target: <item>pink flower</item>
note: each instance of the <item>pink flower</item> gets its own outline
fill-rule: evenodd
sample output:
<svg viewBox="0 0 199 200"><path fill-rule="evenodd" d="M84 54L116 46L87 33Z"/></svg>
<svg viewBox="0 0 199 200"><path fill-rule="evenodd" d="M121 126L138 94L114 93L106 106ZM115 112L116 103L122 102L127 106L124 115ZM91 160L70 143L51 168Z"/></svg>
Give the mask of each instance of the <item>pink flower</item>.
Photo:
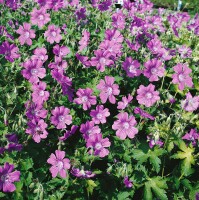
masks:
<svg viewBox="0 0 199 200"><path fill-rule="evenodd" d="M70 49L66 46L59 46L57 43L53 48L53 52L56 56L55 59L57 63L57 61L61 62L63 57L64 57L68 54L70 53Z"/></svg>
<svg viewBox="0 0 199 200"><path fill-rule="evenodd" d="M145 105L146 107L150 107L156 102L159 100L160 100L159 93L158 91L154 91L155 87L153 84L150 84L146 87L142 85L140 85L138 91L137 89L137 94L138 94L136 98L137 99L139 104Z"/></svg>
<svg viewBox="0 0 199 200"><path fill-rule="evenodd" d="M44 90L46 89L46 83L44 82L39 82L36 86L36 84L32 86L33 91L32 96L32 101L37 105L41 105L46 101L48 100L49 96L49 92Z"/></svg>
<svg viewBox="0 0 199 200"><path fill-rule="evenodd" d="M138 132L138 129L134 127L137 123L134 116L132 116L128 117L128 113L124 112L125 113L119 113L117 116L118 120L114 122L113 126L112 124L112 128L113 130L117 130L116 133L116 134L119 138L123 140L126 139L127 136L132 139L133 139Z"/></svg>
<svg viewBox="0 0 199 200"><path fill-rule="evenodd" d="M181 103L183 109L189 112L192 112L198 109L199 105L199 96L192 97L192 96L190 92L189 91L186 95L186 98L183 102L182 100L182 105Z"/></svg>
<svg viewBox="0 0 199 200"><path fill-rule="evenodd" d="M109 51L105 51L105 52L101 50L97 50L95 51L94 52L94 53L96 57L92 57L90 62L92 66L96 66L97 70L101 71L99 72L104 72L105 70L105 66L109 66L115 63L110 59L111 53Z"/></svg>
<svg viewBox="0 0 199 200"><path fill-rule="evenodd" d="M173 68L176 73L172 75L173 80L171 81L175 84L179 84L178 85L179 90L183 90L185 86L192 87L193 85L192 78L188 75L193 71L185 64L180 63L178 64Z"/></svg>
<svg viewBox="0 0 199 200"><path fill-rule="evenodd" d="M89 137L89 135L96 134L94 133L99 133L101 132L101 128L100 130L99 126L95 126L95 125L94 121L88 121L84 124L81 124L80 128L80 132L83 133L83 136L86 141Z"/></svg>
<svg viewBox="0 0 199 200"><path fill-rule="evenodd" d="M133 98L129 93L128 97L124 97L126 96L122 97L122 101L118 102L117 110L118 109L122 109L122 110L126 108L131 101L132 101Z"/></svg>
<svg viewBox="0 0 199 200"><path fill-rule="evenodd" d="M159 77L163 77L164 75L165 70L162 66L162 62L161 61L156 59L151 59L153 60L150 60L144 63L145 68L143 72L144 76L148 78L149 78L150 83L151 82L160 80L159 79Z"/></svg>
<svg viewBox="0 0 199 200"><path fill-rule="evenodd" d="M182 138L183 139L190 141L191 141L193 146L195 146L197 142L199 139L199 133L197 133L196 129L191 129L190 132L185 134Z"/></svg>
<svg viewBox="0 0 199 200"><path fill-rule="evenodd" d="M105 39L108 40L112 41L116 43L122 43L124 39L124 38L120 32L116 29L107 29L105 32Z"/></svg>
<svg viewBox="0 0 199 200"><path fill-rule="evenodd" d="M55 109L51 112L53 116L52 115L50 119L52 124L56 126L57 129L62 129L66 128L66 124L69 125L72 123L72 116L70 115L68 115L70 111L69 109L64 107L65 106L61 106L59 107L55 107Z"/></svg>
<svg viewBox="0 0 199 200"><path fill-rule="evenodd" d="M32 60L37 59L44 63L48 58L48 56L47 54L46 56L47 52L46 48L43 47L39 48L39 47L34 50L34 55L32 56Z"/></svg>
<svg viewBox="0 0 199 200"><path fill-rule="evenodd" d="M92 118L93 116L92 122L93 120L95 124L99 124L102 123L102 124L106 123L106 117L110 116L110 114L109 109L105 108L105 110L103 105L97 105L96 110L91 110L90 115Z"/></svg>
<svg viewBox="0 0 199 200"><path fill-rule="evenodd" d="M32 41L31 38L35 38L35 31L33 30L31 30L31 24L27 23L23 23L23 26L20 25L19 29L16 31L19 35L20 34L19 40L21 45L24 45L25 43L29 45L30 46L32 45Z"/></svg>
<svg viewBox="0 0 199 200"><path fill-rule="evenodd" d="M64 158L65 156L65 152L63 151L57 150L56 149L55 154L51 153L50 157L47 161L47 163L51 164L53 166L50 169L50 171L52 175L53 179L54 178L58 175L58 172L62 178L66 178L66 170L70 169L71 165L70 164L70 160L68 158Z"/></svg>
<svg viewBox="0 0 199 200"><path fill-rule="evenodd" d="M119 87L117 84L114 84L114 79L115 81L114 77L106 76L105 77L105 82L104 80L100 80L100 82L97 86L97 90L98 88L101 92L100 94L100 98L103 104L104 103L109 99L109 101L113 104L114 104L116 103L116 99L114 95L119 95L120 92Z"/></svg>
<svg viewBox="0 0 199 200"><path fill-rule="evenodd" d="M128 176L126 176L123 181L123 182L125 185L125 187L130 188L132 188L133 184L131 180L129 180Z"/></svg>
<svg viewBox="0 0 199 200"><path fill-rule="evenodd" d="M96 98L96 96L92 96L93 90L89 88L83 89L79 88L81 89L78 89L78 90L76 94L77 94L78 98L74 99L74 103L81 104L83 105L83 108L84 110L88 110L91 106L91 105L95 105L97 103Z"/></svg>
<svg viewBox="0 0 199 200"><path fill-rule="evenodd" d="M142 71L140 69L140 64L137 60L133 60L132 57L127 57L126 59L122 64L123 69L126 71L127 75L127 76L132 77L132 78L136 76L140 76L140 75Z"/></svg>
<svg viewBox="0 0 199 200"><path fill-rule="evenodd" d="M111 144L108 138L104 138L103 140L102 135L101 133L96 133L91 135L90 135L87 141L86 146L88 148L92 148L89 150L89 154L93 154L93 152L95 156L104 157L108 155L109 154L109 150L106 149L106 147L110 147Z"/></svg>
<svg viewBox="0 0 199 200"><path fill-rule="evenodd" d="M32 135L33 139L36 143L40 143L41 139L43 139L47 138L48 132L46 131L47 125L42 118L41 120L37 121L33 120L28 122L28 128L26 129L26 133Z"/></svg>
<svg viewBox="0 0 199 200"><path fill-rule="evenodd" d="M42 67L42 63L43 64L40 60L28 60L22 64L25 69L22 70L21 73L25 79L26 78L30 83L34 84L39 82L39 78L43 79L46 75L46 69Z"/></svg>
<svg viewBox="0 0 199 200"><path fill-rule="evenodd" d="M35 7L31 13L31 19L30 19L32 24L34 25L38 25L39 28L41 28L50 21L50 14L46 13L46 9L44 7L38 10Z"/></svg>
<svg viewBox="0 0 199 200"><path fill-rule="evenodd" d="M48 29L49 30L45 31L44 36L47 37L47 41L51 44L55 43L53 42L59 43L62 38L61 34L60 36L61 31L60 28L54 25L50 25L49 24Z"/></svg>
<svg viewBox="0 0 199 200"><path fill-rule="evenodd" d="M79 42L80 47L79 45L79 51L81 51L85 48L86 48L89 42L90 36L90 32L89 32L85 30L84 30L82 34L82 37L80 41Z"/></svg>

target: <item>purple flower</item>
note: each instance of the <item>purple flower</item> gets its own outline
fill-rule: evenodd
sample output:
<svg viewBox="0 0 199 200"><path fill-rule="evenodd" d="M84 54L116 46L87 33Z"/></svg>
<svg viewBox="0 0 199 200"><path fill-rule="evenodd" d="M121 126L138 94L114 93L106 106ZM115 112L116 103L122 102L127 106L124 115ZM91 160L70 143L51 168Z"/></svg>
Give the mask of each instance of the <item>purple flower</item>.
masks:
<svg viewBox="0 0 199 200"><path fill-rule="evenodd" d="M46 131L47 125L42 118L41 120L37 121L33 120L28 122L28 128L26 129L26 133L32 135L33 139L36 143L40 143L41 139L43 139L47 138L48 132Z"/></svg>
<svg viewBox="0 0 199 200"><path fill-rule="evenodd" d="M40 105L34 103L28 102L27 102L25 106L26 106L26 114L27 118L31 120L33 119L37 121L38 119L43 118L43 119L47 117L47 115L48 111L43 108L41 104L38 104Z"/></svg>
<svg viewBox="0 0 199 200"><path fill-rule="evenodd" d="M64 158L65 156L65 152L63 151L57 150L56 149L55 154L51 153L50 157L47 161L47 163L51 164L53 166L50 169L50 171L52 175L53 179L54 178L58 175L58 172L62 178L66 178L66 170L70 169L70 160L68 158Z"/></svg>
<svg viewBox="0 0 199 200"><path fill-rule="evenodd" d="M6 134L6 136L5 136L8 140L9 142L18 143L18 138L16 134L14 133L10 134Z"/></svg>
<svg viewBox="0 0 199 200"><path fill-rule="evenodd" d="M101 11L107 11L112 4L112 1L110 0L105 0L99 4L98 5L98 9Z"/></svg>
<svg viewBox="0 0 199 200"><path fill-rule="evenodd" d="M132 188L133 184L131 180L130 181L127 175L124 179L123 183L125 184L125 187L130 188Z"/></svg>
<svg viewBox="0 0 199 200"><path fill-rule="evenodd" d="M159 77L163 77L164 75L165 70L162 66L162 62L161 61L156 59L151 59L153 60L150 60L144 63L145 68L143 72L144 76L148 78L149 78L150 83L151 82L160 80L159 79Z"/></svg>
<svg viewBox="0 0 199 200"><path fill-rule="evenodd" d="M110 113L108 108L105 108L105 110L103 105L97 105L96 110L91 110L90 115L92 118L93 116L92 121L94 121L95 124L99 124L102 123L102 124L106 123L106 117L110 116Z"/></svg>
<svg viewBox="0 0 199 200"><path fill-rule="evenodd" d="M102 158L103 157L107 156L109 154L109 150L106 149L106 147L110 147L111 144L108 138L104 138L103 140L102 135L101 133L94 133L96 134L89 135L89 137L86 142L87 142L86 145L87 148L92 148L89 150L89 154L93 154L93 152L95 156L98 156Z"/></svg>
<svg viewBox="0 0 199 200"><path fill-rule="evenodd" d="M78 43L80 46L79 47L79 51L81 51L85 48L86 48L89 42L90 36L90 32L89 32L85 30L84 30L82 34L82 38L81 39Z"/></svg>
<svg viewBox="0 0 199 200"><path fill-rule="evenodd" d="M155 137L151 134L150 133L147 137L147 141L149 141L149 147L152 148L156 145L159 145L157 146L162 147L164 143L158 138L160 137L157 138Z"/></svg>
<svg viewBox="0 0 199 200"><path fill-rule="evenodd" d="M67 130L64 134L64 136L60 137L59 138L60 141L64 141L68 138L75 133L78 128L78 126L74 125L71 127L71 130Z"/></svg>
<svg viewBox="0 0 199 200"><path fill-rule="evenodd" d="M126 96L122 97L122 101L118 102L118 104L117 109L121 109L122 110L126 108L131 101L132 101L133 98L129 93L128 97L124 97Z"/></svg>
<svg viewBox="0 0 199 200"><path fill-rule="evenodd" d="M199 139L199 133L196 132L196 129L191 129L190 132L185 134L182 138L182 139L186 140L191 141L193 146L195 146L197 142Z"/></svg>
<svg viewBox="0 0 199 200"><path fill-rule="evenodd" d="M55 59L55 62L49 64L48 67L51 69L56 69L52 71L56 72L55 71L55 70L62 74L64 74L64 68L65 70L68 66L68 64L64 59L63 61L61 57L55 57L59 59Z"/></svg>
<svg viewBox="0 0 199 200"><path fill-rule="evenodd" d="M50 119L52 124L56 126L57 129L62 129L66 128L66 124L69 125L72 123L72 116L70 115L68 115L70 111L69 109L64 107L65 106L61 106L59 107L55 107L55 109L51 111L52 115Z"/></svg>
<svg viewBox="0 0 199 200"><path fill-rule="evenodd" d="M126 24L125 19L125 15L123 14L121 10L117 12L112 15L112 22L113 20L112 25L114 28L123 30L125 27L125 22Z"/></svg>
<svg viewBox="0 0 199 200"><path fill-rule="evenodd" d="M48 26L48 30L45 31L44 35L47 39L47 41L51 44L55 43L53 42L59 43L62 38L61 34L60 36L61 31L60 28L52 24Z"/></svg>
<svg viewBox="0 0 199 200"><path fill-rule="evenodd" d="M159 93L159 92L154 90L155 88L156 87L152 84L149 84L149 85L145 87L146 86L140 85L138 90L137 88L137 94L138 94L136 98L137 99L139 104L144 105L147 107L150 107L159 100L160 100Z"/></svg>
<svg viewBox="0 0 199 200"><path fill-rule="evenodd" d="M51 0L50 3L50 8L54 10L54 11L58 11L60 9L64 7L64 3L63 0Z"/></svg>
<svg viewBox="0 0 199 200"><path fill-rule="evenodd" d="M21 144L13 143L9 143L6 148L8 152L17 151L21 151L23 147Z"/></svg>
<svg viewBox="0 0 199 200"><path fill-rule="evenodd" d="M31 29L31 24L27 23L23 23L23 26L20 25L19 29L16 31L19 35L20 33L19 41L21 45L24 45L25 43L29 45L30 47L32 44L32 40L30 39L35 38L35 31Z"/></svg>
<svg viewBox="0 0 199 200"><path fill-rule="evenodd" d="M189 112L192 112L198 109L199 105L199 96L192 97L191 93L189 91L186 95L186 99L182 101L182 102L181 104L183 109Z"/></svg>
<svg viewBox="0 0 199 200"><path fill-rule="evenodd" d="M140 69L140 64L137 60L133 60L132 57L127 57L126 59L122 64L123 69L126 71L127 75L127 76L132 77L132 78L136 76L140 76L140 75L142 71Z"/></svg>
<svg viewBox="0 0 199 200"><path fill-rule="evenodd" d="M70 51L68 47L66 46L59 46L58 44L53 47L53 52L56 56L56 61L57 61L61 62L63 57L65 57L68 53L69 55Z"/></svg>
<svg viewBox="0 0 199 200"><path fill-rule="evenodd" d="M22 70L21 73L25 79L26 78L30 83L34 84L39 82L39 78L43 79L46 75L46 69L42 67L42 63L43 64L40 60L28 60L22 64L25 69Z"/></svg>
<svg viewBox="0 0 199 200"><path fill-rule="evenodd" d="M39 47L34 50L34 54L31 58L33 59L31 60L37 59L44 63L48 58L48 56L47 54L46 56L47 52L46 48L43 47L39 48Z"/></svg>
<svg viewBox="0 0 199 200"><path fill-rule="evenodd" d="M4 153L6 149L4 147L0 147L0 155Z"/></svg>
<svg viewBox="0 0 199 200"><path fill-rule="evenodd" d="M131 43L130 40L126 40L126 42L129 48L134 51L138 51L141 46L136 40L135 43Z"/></svg>
<svg viewBox="0 0 199 200"><path fill-rule="evenodd" d="M105 82L104 80L100 80L100 82L97 86L97 90L98 88L101 92L100 94L100 98L103 104L106 103L107 99L109 99L109 101L113 104L117 103L116 102L116 100L115 96L119 95L120 92L119 87L117 84L114 84L114 79L115 81L114 77L106 76L105 77Z"/></svg>
<svg viewBox="0 0 199 200"><path fill-rule="evenodd" d="M0 190L3 190L3 192L12 192L16 190L16 188L14 184L12 183L15 182L21 181L20 180L20 171L13 171L14 167L14 165L10 164L7 162L6 162L3 167L0 167Z"/></svg>
<svg viewBox="0 0 199 200"><path fill-rule="evenodd" d="M88 121L84 124L81 124L80 128L80 132L83 133L83 136L86 141L89 137L89 135L96 134L94 133L99 133L101 132L101 128L100 130L99 126L95 126L95 125L94 121Z"/></svg>
<svg viewBox="0 0 199 200"><path fill-rule="evenodd" d="M46 101L48 100L49 96L49 92L44 90L46 89L46 83L44 82L39 82L39 83L32 86L33 93L32 94L32 101L37 105L41 105Z"/></svg>
<svg viewBox="0 0 199 200"><path fill-rule="evenodd" d="M199 200L199 192L197 192L195 196L195 200Z"/></svg>
<svg viewBox="0 0 199 200"><path fill-rule="evenodd" d="M192 52L191 48L190 48L185 45L183 45L178 48L178 52L180 53L181 58L187 58L191 57Z"/></svg>
<svg viewBox="0 0 199 200"><path fill-rule="evenodd" d="M76 58L82 63L84 68L86 67L90 67L91 65L91 64L88 57L86 56L81 56L80 54L76 53Z"/></svg>
<svg viewBox="0 0 199 200"><path fill-rule="evenodd" d="M108 40L112 41L116 43L122 43L124 39L123 35L116 29L107 29L105 32L105 39Z"/></svg>
<svg viewBox="0 0 199 200"><path fill-rule="evenodd" d="M96 66L97 70L101 71L99 72L104 72L105 70L105 66L109 66L114 64L114 62L110 59L111 53L109 51L105 51L105 52L101 50L97 50L95 51L94 52L94 53L96 57L92 57L90 62L92 66Z"/></svg>
<svg viewBox="0 0 199 200"><path fill-rule="evenodd" d="M86 169L86 171L83 169L79 170L81 169L76 168L72 168L71 173L72 174L76 177L79 178L91 178L95 176L97 174L92 173L91 171L87 171Z"/></svg>
<svg viewBox="0 0 199 200"><path fill-rule="evenodd" d="M162 48L162 44L160 40L156 37L154 39L150 40L147 44L147 46L152 53L153 54L158 54L160 49Z"/></svg>
<svg viewBox="0 0 199 200"><path fill-rule="evenodd" d="M151 115L140 108L139 107L135 107L134 109L134 113L137 114L138 114L143 117L146 118L153 120L155 120L155 117L151 116Z"/></svg>
<svg viewBox="0 0 199 200"><path fill-rule="evenodd" d="M137 123L134 116L132 116L128 117L128 113L124 112L125 113L119 113L117 116L118 120L114 122L113 126L112 124L112 128L113 130L117 130L116 133L116 134L119 138L123 140L126 139L127 136L132 139L133 139L138 132L138 129L134 127Z"/></svg>
<svg viewBox="0 0 199 200"><path fill-rule="evenodd" d="M179 90L184 90L185 85L186 86L191 87L193 86L192 78L188 75L193 71L185 64L180 63L173 67L173 68L176 73L172 75L173 80L171 81L175 84L179 84L178 85Z"/></svg>
<svg viewBox="0 0 199 200"><path fill-rule="evenodd" d="M82 7L80 8L75 11L76 17L77 15L77 20L80 21L78 20L82 20L86 19L86 8L84 7Z"/></svg>
<svg viewBox="0 0 199 200"><path fill-rule="evenodd" d="M74 99L74 103L78 104L82 104L83 106L83 110L88 110L91 106L92 105L96 105L97 101L96 100L96 96L92 96L93 90L89 88L83 89L79 88L76 94L77 94L78 98Z"/></svg>
<svg viewBox="0 0 199 200"><path fill-rule="evenodd" d="M14 62L15 59L20 57L20 54L18 54L19 49L18 48L15 44L11 44L7 41L3 42L0 46L0 54L6 55L5 56L5 57L8 61L13 62Z"/></svg>
<svg viewBox="0 0 199 200"><path fill-rule="evenodd" d="M38 25L39 28L41 28L50 21L50 14L46 13L46 9L44 7L38 10L35 7L31 13L31 19L30 19L32 24L34 25Z"/></svg>

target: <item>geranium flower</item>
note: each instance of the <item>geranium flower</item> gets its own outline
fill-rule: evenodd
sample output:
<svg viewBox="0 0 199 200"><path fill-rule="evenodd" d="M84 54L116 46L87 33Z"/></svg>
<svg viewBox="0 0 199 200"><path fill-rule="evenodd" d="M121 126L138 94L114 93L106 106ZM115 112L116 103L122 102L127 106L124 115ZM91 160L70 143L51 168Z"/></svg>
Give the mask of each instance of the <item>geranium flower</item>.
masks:
<svg viewBox="0 0 199 200"><path fill-rule="evenodd" d="M61 62L63 57L64 57L68 54L70 53L70 49L66 46L59 46L57 43L53 48L53 52L56 56L55 60L56 60L57 63L58 61Z"/></svg>
<svg viewBox="0 0 199 200"><path fill-rule="evenodd" d="M128 137L132 139L133 139L138 132L138 129L134 127L137 123L134 116L132 116L128 117L128 113L124 112L125 113L119 113L117 116L118 120L114 122L113 126L112 124L112 128L113 130L117 130L116 133L116 134L119 138L123 140L127 138L125 137Z"/></svg>
<svg viewBox="0 0 199 200"><path fill-rule="evenodd" d="M160 100L159 93L159 92L154 90L155 88L156 87L152 84L149 84L149 85L145 87L146 86L140 85L138 90L137 88L137 94L138 94L136 98L137 99L139 104L144 105L147 107L150 107L159 100Z"/></svg>
<svg viewBox="0 0 199 200"><path fill-rule="evenodd" d="M147 141L149 142L149 147L152 148L156 145L159 145L157 146L162 147L164 143L158 138L160 137L157 138L155 137L151 134L150 133L147 137Z"/></svg>
<svg viewBox="0 0 199 200"><path fill-rule="evenodd" d="M85 30L84 30L82 34L82 37L80 41L78 42L79 46L79 51L81 51L85 48L86 48L89 42L90 36L90 32L89 32Z"/></svg>
<svg viewBox="0 0 199 200"><path fill-rule="evenodd" d="M76 94L77 94L78 98L74 99L74 103L81 104L83 105L83 109L86 110L88 110L91 106L92 105L96 105L97 101L96 100L96 96L92 96L93 90L89 88L83 89L79 88L81 89L78 89L78 90Z"/></svg>
<svg viewBox="0 0 199 200"><path fill-rule="evenodd" d="M126 96L122 97L122 101L118 102L118 104L117 109L121 109L122 110L126 108L131 101L132 101L133 98L129 93L128 97L124 97Z"/></svg>
<svg viewBox="0 0 199 200"><path fill-rule="evenodd" d="M20 57L20 54L17 52L19 51L18 46L17 48L15 44L11 44L7 41L6 41L4 42L0 45L0 54L6 55L5 56L5 57L8 61L13 62L14 62L15 59Z"/></svg>
<svg viewBox="0 0 199 200"><path fill-rule="evenodd" d="M7 162L6 162L3 167L0 167L0 190L3 190L3 192L12 192L16 190L16 188L14 184L12 183L20 181L20 171L13 171L14 167L14 165L10 164Z"/></svg>
<svg viewBox="0 0 199 200"><path fill-rule="evenodd" d="M66 170L70 169L71 165L70 164L70 160L68 158L64 158L65 156L65 152L63 151L57 150L56 149L55 154L51 153L50 157L47 161L47 163L51 164L53 166L50 169L50 171L52 175L53 179L54 178L58 175L58 172L62 178L66 178Z"/></svg>
<svg viewBox="0 0 199 200"><path fill-rule="evenodd" d="M116 102L116 98L115 97L117 94L118 96L120 92L119 87L117 84L114 84L114 79L115 81L114 77L106 76L105 77L105 82L104 80L100 80L100 82L97 86L97 90L98 88L101 92L100 94L100 98L102 102L102 103L106 103L107 99L109 99L109 101L113 104L117 103Z"/></svg>
<svg viewBox="0 0 199 200"><path fill-rule="evenodd" d="M95 176L97 174L92 173L92 171L90 171L86 170L86 171L83 169L80 170L79 168L72 168L71 173L72 174L76 177L79 178L91 178Z"/></svg>
<svg viewBox="0 0 199 200"><path fill-rule="evenodd" d="M31 60L37 59L43 62L44 63L48 58L47 52L46 48L43 47L39 48L39 47L34 50L34 54L31 58L33 59Z"/></svg>
<svg viewBox="0 0 199 200"><path fill-rule="evenodd" d="M151 115L140 108L139 107L135 107L134 109L134 113L137 114L138 114L142 117L147 118L153 120L155 120L155 117L151 116Z"/></svg>
<svg viewBox="0 0 199 200"><path fill-rule="evenodd" d="M96 134L94 133L99 133L101 132L101 128L100 130L99 126L95 126L95 125L94 121L88 121L84 124L81 124L80 128L80 132L83 133L83 136L86 141L89 137L89 135Z"/></svg>
<svg viewBox="0 0 199 200"><path fill-rule="evenodd" d="M46 69L42 67L43 63L41 61L37 59L38 60L28 60L21 65L26 69L23 69L21 72L21 73L25 79L26 78L30 83L34 84L39 82L39 78L43 79L46 75Z"/></svg>
<svg viewBox="0 0 199 200"><path fill-rule="evenodd" d="M31 24L27 23L23 23L23 26L20 25L19 29L16 31L19 35L20 33L19 41L21 45L24 45L25 43L29 45L30 47L32 44L32 40L30 39L35 38L36 34L35 36L35 31L31 29Z"/></svg>
<svg viewBox="0 0 199 200"><path fill-rule="evenodd" d="M44 35L47 39L47 41L51 44L55 43L53 42L59 43L62 38L61 33L60 35L61 31L60 28L52 24L53 25L49 25L48 28L49 29L45 31Z"/></svg>
<svg viewBox="0 0 199 200"><path fill-rule="evenodd" d="M103 105L97 105L96 110L91 110L90 115L92 118L93 116L92 121L94 121L95 124L99 124L102 123L102 124L106 123L106 117L110 116L110 113L108 108L105 108L105 110Z"/></svg>
<svg viewBox="0 0 199 200"><path fill-rule="evenodd" d="M47 101L50 95L48 91L45 91L46 87L46 83L44 82L39 82L36 86L36 84L32 86L33 93L32 94L32 101L37 105L41 105L46 101Z"/></svg>
<svg viewBox="0 0 199 200"><path fill-rule="evenodd" d="M133 60L132 57L127 57L126 59L122 64L123 69L126 71L127 75L127 76L132 77L132 78L136 76L141 76L139 75L143 72L140 70L140 64L137 60Z"/></svg>
<svg viewBox="0 0 199 200"><path fill-rule="evenodd" d="M110 59L111 53L108 51L97 50L95 51L94 52L94 53L96 57L92 57L90 62L92 66L96 66L96 69L100 71L100 72L104 72L105 70L105 66L109 66L113 64L114 64L113 60Z"/></svg>
<svg viewBox="0 0 199 200"><path fill-rule="evenodd" d="M43 121L45 120L42 119L38 121L32 120L28 122L28 128L26 129L26 133L30 135L32 135L33 140L37 143L40 143L41 139L43 139L47 138L48 132L47 133L46 129L48 125Z"/></svg>
<svg viewBox="0 0 199 200"><path fill-rule="evenodd" d="M182 138L182 139L186 140L191 141L193 146L195 146L197 142L199 139L199 133L196 132L196 129L191 129L190 132L185 134Z"/></svg>
<svg viewBox="0 0 199 200"><path fill-rule="evenodd" d="M123 35L116 29L107 29L105 32L105 39L108 40L112 41L116 43L122 43L124 39Z"/></svg>
<svg viewBox="0 0 199 200"><path fill-rule="evenodd" d="M184 90L185 86L192 87L193 85L192 78L188 75L193 71L185 64L180 63L173 67L173 68L176 73L172 75L173 80L171 81L175 84L179 84L178 85L179 90Z"/></svg>
<svg viewBox="0 0 199 200"><path fill-rule="evenodd" d="M185 45L183 45L178 48L178 52L180 53L181 58L187 58L191 57L192 52L191 48L190 48Z"/></svg>
<svg viewBox="0 0 199 200"><path fill-rule="evenodd" d="M31 13L31 19L30 19L32 24L34 25L38 25L39 28L41 28L50 21L50 14L46 13L46 10L43 6L42 8L38 10L35 8L33 8L33 11Z"/></svg>
<svg viewBox="0 0 199 200"><path fill-rule="evenodd" d="M164 75L165 70L162 66L162 62L161 61L156 59L151 59L153 60L150 60L144 63L145 69L143 71L144 76L148 78L149 78L150 83L151 82L160 80L159 79L159 77L163 77Z"/></svg>
<svg viewBox="0 0 199 200"><path fill-rule="evenodd" d="M60 137L59 138L60 141L64 141L69 138L69 137L75 133L78 128L78 126L74 125L72 125L71 130L67 130L64 134L64 136Z"/></svg>
<svg viewBox="0 0 199 200"><path fill-rule="evenodd" d="M124 179L123 184L124 182L125 187L130 188L132 188L133 184L131 180L130 181L127 175Z"/></svg>
<svg viewBox="0 0 199 200"><path fill-rule="evenodd" d="M112 25L114 28L123 30L125 27L125 22L126 24L125 20L125 16L121 10L119 11L118 12L113 14L112 17Z"/></svg>
<svg viewBox="0 0 199 200"><path fill-rule="evenodd" d="M111 144L108 138L104 138L103 140L102 135L101 133L94 133L96 134L89 135L89 137L86 142L87 142L86 145L87 148L92 148L89 150L89 154L94 154L95 156L104 157L108 155L109 154L109 150L106 149L106 147L110 147Z"/></svg>
<svg viewBox="0 0 199 200"><path fill-rule="evenodd" d="M192 112L198 109L199 105L199 96L192 97L191 93L189 91L186 95L186 99L182 101L182 102L181 104L183 109L189 112Z"/></svg>

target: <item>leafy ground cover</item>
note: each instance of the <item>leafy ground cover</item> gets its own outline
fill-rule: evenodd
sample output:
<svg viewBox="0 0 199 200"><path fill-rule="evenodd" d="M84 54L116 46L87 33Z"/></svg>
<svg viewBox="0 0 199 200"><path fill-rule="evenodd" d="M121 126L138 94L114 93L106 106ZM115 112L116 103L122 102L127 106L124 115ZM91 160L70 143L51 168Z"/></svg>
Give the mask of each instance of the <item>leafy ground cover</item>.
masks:
<svg viewBox="0 0 199 200"><path fill-rule="evenodd" d="M120 200L131 199L140 200L165 199L186 200L199 199L199 182L198 178L199 166L198 158L199 154L199 120L198 116L199 98L199 71L198 67L199 59L199 15L191 16L185 12L173 12L163 9L153 9L153 3L147 0L133 2L126 0L121 9L116 9L114 2L108 1L78 1L46 0L24 1L0 0L0 110L0 198L5 199L75 199L79 200L92 199L111 199Z"/></svg>

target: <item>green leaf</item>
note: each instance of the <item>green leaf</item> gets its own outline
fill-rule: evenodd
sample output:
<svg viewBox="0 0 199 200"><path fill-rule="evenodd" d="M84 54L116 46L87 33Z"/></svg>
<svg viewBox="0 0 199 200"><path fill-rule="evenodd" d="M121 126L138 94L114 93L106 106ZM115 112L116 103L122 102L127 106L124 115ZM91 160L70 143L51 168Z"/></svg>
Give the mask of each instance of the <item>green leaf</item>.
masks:
<svg viewBox="0 0 199 200"><path fill-rule="evenodd" d="M121 192L123 193L119 193L117 196L117 199L120 200L126 200L130 198L128 198L130 194L128 193L130 192Z"/></svg>
<svg viewBox="0 0 199 200"><path fill-rule="evenodd" d="M191 175L189 174L193 173L193 168L192 170L191 165L195 163L195 160L193 154L194 150L191 146L191 148L186 146L186 144L182 141L180 141L179 148L183 151L178 151L177 153L170 157L176 159L181 159L184 161L181 161L181 173L185 175L186 176Z"/></svg>
<svg viewBox="0 0 199 200"><path fill-rule="evenodd" d="M167 189L168 188L166 182L167 181L162 178L163 177L158 176L156 177L150 178L145 184L144 195L144 199L146 200L150 200L155 199L152 196L152 190L155 195L155 196L161 200L168 200L165 189Z"/></svg>
<svg viewBox="0 0 199 200"><path fill-rule="evenodd" d="M92 196L93 190L96 186L97 188L97 186L93 180L87 180L87 187L88 197L91 193Z"/></svg>

